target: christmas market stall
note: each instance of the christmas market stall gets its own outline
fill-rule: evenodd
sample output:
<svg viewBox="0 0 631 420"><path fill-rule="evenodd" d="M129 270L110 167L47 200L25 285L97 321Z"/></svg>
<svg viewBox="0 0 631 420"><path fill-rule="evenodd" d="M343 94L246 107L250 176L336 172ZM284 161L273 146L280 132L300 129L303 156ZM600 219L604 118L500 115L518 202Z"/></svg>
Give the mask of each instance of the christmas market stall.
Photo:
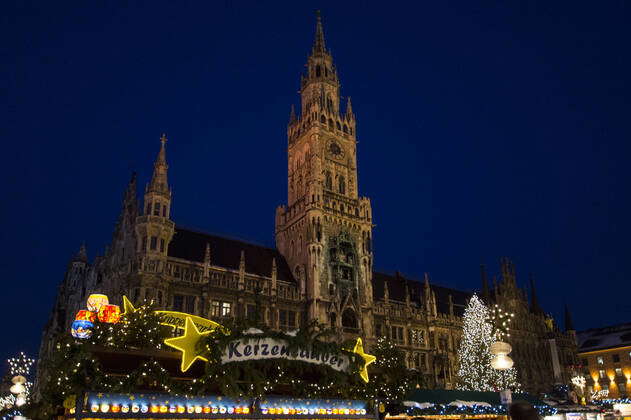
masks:
<svg viewBox="0 0 631 420"><path fill-rule="evenodd" d="M375 371L398 372L403 359L388 356L390 349L386 343L380 342L375 350L384 354L383 360L366 352L360 338L339 343L329 339L332 332L314 322L296 331L281 332L268 329L258 323L244 324L233 322L222 325L208 319L180 312L155 310L150 302L135 306L123 296L123 312L103 295L91 295L86 309L79 311L70 333L59 338L52 358L44 367L48 381L41 385L41 398L33 418L44 418L62 414L67 418L235 418L372 419L377 415L375 405L401 399L411 382L403 379L390 388L381 381L372 381L367 368L381 366Z"/></svg>
<svg viewBox="0 0 631 420"><path fill-rule="evenodd" d="M399 414L386 416L386 419L393 419L410 420L419 418L436 419L507 419L506 405L501 404L499 392L487 392L452 390L433 390L417 389L409 393L404 404L405 410ZM513 401L521 400L531 403L538 411L542 418L557 413L553 408L528 394L522 393L512 394Z"/></svg>

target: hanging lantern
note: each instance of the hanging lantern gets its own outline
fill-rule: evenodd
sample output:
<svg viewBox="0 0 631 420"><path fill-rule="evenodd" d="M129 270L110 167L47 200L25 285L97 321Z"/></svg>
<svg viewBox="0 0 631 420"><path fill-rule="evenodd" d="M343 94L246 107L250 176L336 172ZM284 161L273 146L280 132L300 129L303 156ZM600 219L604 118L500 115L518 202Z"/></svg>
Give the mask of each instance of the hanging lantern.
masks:
<svg viewBox="0 0 631 420"><path fill-rule="evenodd" d="M74 338L86 339L90 337L92 333L93 323L89 321L83 320L77 320L72 323L71 329L71 333Z"/></svg>
<svg viewBox="0 0 631 420"><path fill-rule="evenodd" d="M25 389L24 385L20 384L21 383L16 383L10 387L10 392L13 394L19 394L24 393L26 389Z"/></svg>
<svg viewBox="0 0 631 420"><path fill-rule="evenodd" d="M27 380L24 376L20 375L17 375L13 377L11 381L15 384L24 384L28 381Z"/></svg>
<svg viewBox="0 0 631 420"><path fill-rule="evenodd" d="M98 318L100 322L109 323L119 323L121 313L118 305L106 304L101 307L98 314Z"/></svg>
<svg viewBox="0 0 631 420"><path fill-rule="evenodd" d="M96 313L86 310L79 310L76 315L75 320L83 320L93 322L95 321L97 317Z"/></svg>
<svg viewBox="0 0 631 420"><path fill-rule="evenodd" d="M87 309L93 312L98 313L102 305L106 305L110 302L107 296L102 294L92 294L88 297L87 304Z"/></svg>
<svg viewBox="0 0 631 420"><path fill-rule="evenodd" d="M494 355L493 359L491 361L491 365L493 369L500 370L506 370L512 368L515 362L507 355L513 350L509 343L503 342L498 342L491 343L490 349L490 353Z"/></svg>

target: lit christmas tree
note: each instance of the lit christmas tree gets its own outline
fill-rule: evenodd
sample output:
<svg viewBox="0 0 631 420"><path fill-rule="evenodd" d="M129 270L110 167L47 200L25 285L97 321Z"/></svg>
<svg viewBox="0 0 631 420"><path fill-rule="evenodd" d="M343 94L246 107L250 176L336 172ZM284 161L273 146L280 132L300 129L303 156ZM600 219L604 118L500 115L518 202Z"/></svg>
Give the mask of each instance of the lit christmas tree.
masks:
<svg viewBox="0 0 631 420"><path fill-rule="evenodd" d="M492 369L491 362L493 356L490 352L490 345L499 340L500 330L494 329L491 323L491 315L488 309L477 296L473 295L465 311L464 318L463 336L458 353L459 364L458 375L458 388L463 390L484 391L498 391L504 389L518 390L520 386L517 381L515 368L502 371Z"/></svg>

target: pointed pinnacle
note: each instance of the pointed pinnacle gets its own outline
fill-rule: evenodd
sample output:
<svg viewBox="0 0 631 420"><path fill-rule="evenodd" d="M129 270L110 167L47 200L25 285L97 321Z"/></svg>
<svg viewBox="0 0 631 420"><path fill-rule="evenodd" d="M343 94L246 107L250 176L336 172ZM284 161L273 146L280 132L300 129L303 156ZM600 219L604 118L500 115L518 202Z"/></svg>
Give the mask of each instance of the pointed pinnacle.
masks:
<svg viewBox="0 0 631 420"><path fill-rule="evenodd" d="M317 24L316 25L316 31L313 48L313 52L325 52L326 50L323 31L323 27L319 10L317 10L316 13Z"/></svg>

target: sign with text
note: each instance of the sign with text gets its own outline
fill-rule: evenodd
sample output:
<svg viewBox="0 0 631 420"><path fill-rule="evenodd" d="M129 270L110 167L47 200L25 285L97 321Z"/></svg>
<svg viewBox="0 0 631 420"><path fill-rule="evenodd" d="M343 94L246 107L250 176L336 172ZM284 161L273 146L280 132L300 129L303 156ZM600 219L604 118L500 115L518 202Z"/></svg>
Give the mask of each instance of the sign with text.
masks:
<svg viewBox="0 0 631 420"><path fill-rule="evenodd" d="M247 338L230 342L226 348L221 358L221 363L239 362L251 360L276 359L280 358L299 361L316 364L323 364L337 371L345 371L349 366L349 360L348 356L339 354L333 354L326 352L319 352L311 348L305 348L289 350L289 346L287 341L266 337L264 338Z"/></svg>

